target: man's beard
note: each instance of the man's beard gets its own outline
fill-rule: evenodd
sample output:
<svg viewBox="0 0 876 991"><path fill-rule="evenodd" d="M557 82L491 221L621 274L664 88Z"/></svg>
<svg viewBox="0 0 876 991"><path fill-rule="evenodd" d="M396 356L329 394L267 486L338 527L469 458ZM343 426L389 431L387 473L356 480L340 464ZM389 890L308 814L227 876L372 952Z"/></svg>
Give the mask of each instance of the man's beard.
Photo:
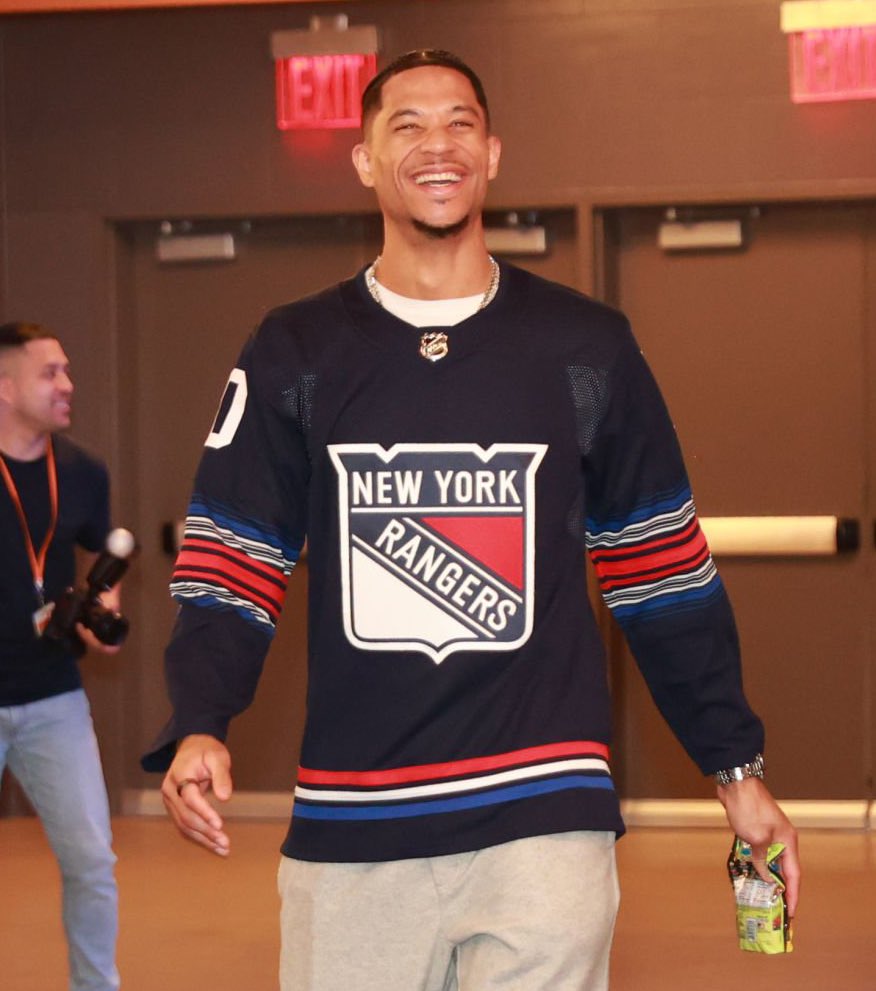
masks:
<svg viewBox="0 0 876 991"><path fill-rule="evenodd" d="M463 231L467 226L470 218L466 215L457 222L444 226L432 225L414 218L412 221L415 230L435 240L440 240L455 236Z"/></svg>

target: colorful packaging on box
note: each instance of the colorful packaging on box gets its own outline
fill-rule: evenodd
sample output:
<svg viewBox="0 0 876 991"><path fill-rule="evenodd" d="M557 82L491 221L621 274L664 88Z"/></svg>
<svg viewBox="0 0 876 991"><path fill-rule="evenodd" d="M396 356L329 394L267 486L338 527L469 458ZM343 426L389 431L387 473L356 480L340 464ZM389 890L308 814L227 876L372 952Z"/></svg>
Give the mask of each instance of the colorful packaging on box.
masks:
<svg viewBox="0 0 876 991"><path fill-rule="evenodd" d="M784 848L782 844L772 844L767 851L767 867L773 881L768 883L759 876L752 861L751 847L737 836L728 859L728 871L735 895L738 940L741 950L770 954L790 953L793 949L791 929L785 899L785 886L778 859Z"/></svg>

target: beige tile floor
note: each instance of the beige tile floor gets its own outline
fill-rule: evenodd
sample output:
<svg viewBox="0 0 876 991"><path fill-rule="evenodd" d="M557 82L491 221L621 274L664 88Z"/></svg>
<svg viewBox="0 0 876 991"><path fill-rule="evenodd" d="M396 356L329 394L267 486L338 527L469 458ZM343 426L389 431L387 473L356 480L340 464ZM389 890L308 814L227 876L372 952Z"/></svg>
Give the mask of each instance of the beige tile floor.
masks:
<svg viewBox="0 0 876 991"><path fill-rule="evenodd" d="M801 834L806 873L801 908L795 928L796 950L790 957L770 958L746 954L735 948L732 898L723 868L730 840L723 830L635 829L619 843L618 856L623 894L613 956L612 991L872 991L876 988L876 836L871 833L808 830ZM233 855L224 861L186 844L162 819L127 817L114 820L121 901L119 959L124 991L258 991L276 988L277 926L276 870L284 823L243 820L231 823ZM37 821L31 818L0 819L0 987L5 991L63 991L66 987L65 951L60 923L57 870Z"/></svg>

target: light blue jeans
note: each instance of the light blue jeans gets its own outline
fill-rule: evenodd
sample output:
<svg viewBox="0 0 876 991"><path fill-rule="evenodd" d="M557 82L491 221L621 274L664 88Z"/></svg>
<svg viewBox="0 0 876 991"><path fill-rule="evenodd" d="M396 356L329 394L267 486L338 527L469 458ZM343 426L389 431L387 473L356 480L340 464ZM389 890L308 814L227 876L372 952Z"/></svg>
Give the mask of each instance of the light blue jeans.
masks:
<svg viewBox="0 0 876 991"><path fill-rule="evenodd" d="M68 945L71 991L113 991L120 986L115 957L118 922L117 898L108 801L88 700L81 689L27 704L0 708L0 772L7 763L38 814L60 867L63 887L63 919Z"/></svg>

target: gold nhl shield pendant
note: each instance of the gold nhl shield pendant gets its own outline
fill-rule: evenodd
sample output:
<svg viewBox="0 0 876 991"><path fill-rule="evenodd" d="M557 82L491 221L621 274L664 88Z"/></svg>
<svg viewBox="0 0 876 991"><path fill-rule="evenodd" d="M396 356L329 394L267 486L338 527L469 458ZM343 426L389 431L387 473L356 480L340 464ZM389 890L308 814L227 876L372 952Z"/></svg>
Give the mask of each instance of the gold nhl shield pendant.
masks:
<svg viewBox="0 0 876 991"><path fill-rule="evenodd" d="M449 351L449 341L446 333L440 332L427 332L422 335L420 341L419 353L423 358L432 362L436 362L446 356Z"/></svg>

